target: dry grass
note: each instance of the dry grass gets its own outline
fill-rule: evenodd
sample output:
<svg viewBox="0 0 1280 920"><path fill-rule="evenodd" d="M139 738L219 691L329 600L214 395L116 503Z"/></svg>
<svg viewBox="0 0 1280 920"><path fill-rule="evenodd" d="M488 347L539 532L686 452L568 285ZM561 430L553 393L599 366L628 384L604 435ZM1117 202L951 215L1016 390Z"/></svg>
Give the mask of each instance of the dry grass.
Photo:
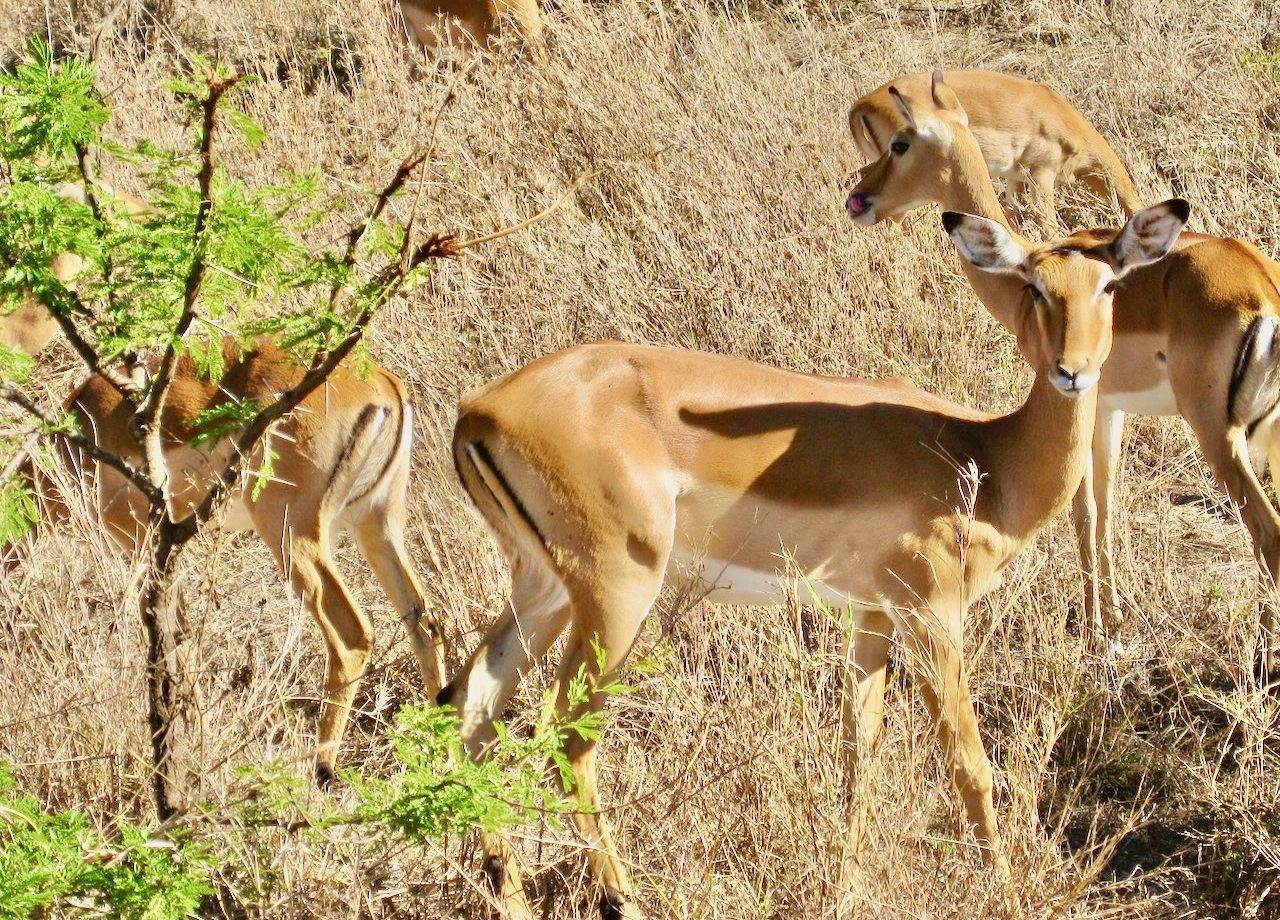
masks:
<svg viewBox="0 0 1280 920"><path fill-rule="evenodd" d="M586 170L598 176L547 222L440 269L430 284L385 312L371 337L374 354L407 381L420 412L412 491L413 553L430 576L460 658L500 606L506 584L493 548L464 506L444 448L460 391L555 348L600 337L686 345L829 374L906 375L942 394L992 410L1015 406L1029 382L1011 339L981 310L930 212L898 228L852 229L842 215L842 181L860 162L843 126L849 100L894 74L946 64L1000 67L1052 82L1114 139L1150 199L1181 193L1195 203L1193 226L1280 248L1280 106L1276 68L1242 68L1239 56L1280 44L1280 15L1264 0L1179 0L1103 5L1074 0L898 5L882 2L705 5L699 0L560 0L550 17L551 53L543 70L506 57L473 72L444 121L427 225L463 233L484 232L538 211ZM879 768L859 792L873 801L875 846L854 899L856 917L1267 917L1280 915L1280 780L1276 702L1248 689L1256 570L1239 520L1169 501L1174 493L1216 494L1183 422L1139 420L1130 425L1118 504L1127 650L1113 668L1083 653L1077 638L1078 561L1065 519L1011 567L1004 587L974 609L968 638L981 723L998 772L997 801L1016 876L1012 892L1001 892L955 832L955 806L917 697L904 679L893 681ZM842 807L836 628L808 611L683 605L673 594L662 598L639 643L634 695L615 701L601 761L605 800L653 917L794 918L828 915L835 900ZM372 184L425 133L452 74L414 73L393 44L376 0L159 3L159 26L142 31L140 7L99 3L32 5L2 0L6 52L48 20L67 47L96 45L119 136L177 141L173 107L158 87L187 49L215 53L267 76L242 98L271 138L257 156L228 153L240 175L264 183L279 169L321 166L334 182ZM86 808L101 819L148 809L138 627L131 616L129 571L79 519L69 533L41 535L31 565L0 586L0 758L52 806ZM235 765L308 760L322 644L255 541L215 535L189 556L184 583L203 636L206 794L217 801L236 794ZM453 841L445 852L393 849L349 832L323 840L252 837L229 878L263 890L252 903L222 905L231 917L484 917L472 846ZM384 627L342 762L373 774L388 769L384 727L397 702L414 699L415 671L373 580L345 547L352 587ZM538 868L547 917L592 917L594 903L574 841L547 827L532 827L524 851ZM1107 221L1087 201L1068 201L1071 222ZM541 683L530 680L512 711L527 720ZM52 356L51 387L75 371L68 355Z"/></svg>

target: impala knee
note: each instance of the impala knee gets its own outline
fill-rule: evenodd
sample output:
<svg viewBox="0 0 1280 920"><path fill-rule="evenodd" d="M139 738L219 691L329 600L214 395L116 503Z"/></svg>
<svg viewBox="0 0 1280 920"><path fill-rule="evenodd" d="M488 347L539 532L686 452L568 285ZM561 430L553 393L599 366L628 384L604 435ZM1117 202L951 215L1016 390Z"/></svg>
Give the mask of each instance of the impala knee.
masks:
<svg viewBox="0 0 1280 920"><path fill-rule="evenodd" d="M367 663L372 653L372 641L368 638L362 638L353 643L349 642L333 648L330 659L331 663L330 691L338 690L358 680L363 674Z"/></svg>
<svg viewBox="0 0 1280 920"><path fill-rule="evenodd" d="M953 768L953 782L965 798L980 801L989 801L993 795L994 785L994 770L985 755L979 757L959 758Z"/></svg>

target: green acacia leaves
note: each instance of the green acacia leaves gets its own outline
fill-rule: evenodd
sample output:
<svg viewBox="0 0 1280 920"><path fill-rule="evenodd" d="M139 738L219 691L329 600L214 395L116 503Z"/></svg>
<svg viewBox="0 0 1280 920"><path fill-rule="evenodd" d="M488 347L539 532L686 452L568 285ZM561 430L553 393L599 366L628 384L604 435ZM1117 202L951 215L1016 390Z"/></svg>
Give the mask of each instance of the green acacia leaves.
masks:
<svg viewBox="0 0 1280 920"><path fill-rule="evenodd" d="M11 482L0 485L0 547L13 543L22 537L36 524L38 517L34 496L25 482Z"/></svg>
<svg viewBox="0 0 1280 920"><path fill-rule="evenodd" d="M111 916L128 920L175 920L195 916L204 898L213 892L209 879L211 863L208 851L180 834L162 839L123 820L116 825L116 836L108 842L81 811L45 812L35 798L21 793L8 771L0 767L0 920L26 920L34 916L85 917Z"/></svg>
<svg viewBox="0 0 1280 920"><path fill-rule="evenodd" d="M100 130L111 114L94 86L92 63L76 58L55 61L52 50L43 40L34 37L27 46L27 58L10 74L0 74L0 156L7 160L37 160L43 158L55 162L97 143Z"/></svg>

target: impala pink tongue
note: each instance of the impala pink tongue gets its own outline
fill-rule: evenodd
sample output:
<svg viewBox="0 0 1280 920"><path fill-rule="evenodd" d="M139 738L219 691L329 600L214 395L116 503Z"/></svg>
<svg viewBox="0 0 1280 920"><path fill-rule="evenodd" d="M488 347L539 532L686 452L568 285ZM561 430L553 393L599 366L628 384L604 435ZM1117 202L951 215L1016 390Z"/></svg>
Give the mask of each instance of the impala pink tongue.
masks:
<svg viewBox="0 0 1280 920"><path fill-rule="evenodd" d="M863 195L855 192L850 194L846 202L846 210L849 216L855 218L866 212L869 207L869 203Z"/></svg>

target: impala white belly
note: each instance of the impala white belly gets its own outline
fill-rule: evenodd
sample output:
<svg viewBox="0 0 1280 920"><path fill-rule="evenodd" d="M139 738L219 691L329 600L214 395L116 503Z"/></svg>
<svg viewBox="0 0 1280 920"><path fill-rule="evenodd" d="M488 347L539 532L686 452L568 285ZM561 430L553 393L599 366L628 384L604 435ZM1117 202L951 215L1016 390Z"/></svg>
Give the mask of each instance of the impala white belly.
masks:
<svg viewBox="0 0 1280 920"><path fill-rule="evenodd" d="M1171 385L1166 377L1161 384L1148 390L1127 392L1104 392L1099 399L1099 412L1119 411L1131 414L1155 416L1177 415L1178 411Z"/></svg>
<svg viewBox="0 0 1280 920"><path fill-rule="evenodd" d="M253 521L242 498L238 495L228 502L228 507L222 519L221 525L224 530L232 532L245 532L254 530Z"/></svg>
<svg viewBox="0 0 1280 920"><path fill-rule="evenodd" d="M819 600L834 608L876 606L829 585L819 577L753 569L714 559L697 559L677 551L672 556L668 568L668 578L678 583L692 578L701 584L707 600L718 603L760 606L779 606L791 595L801 604L810 604Z"/></svg>

